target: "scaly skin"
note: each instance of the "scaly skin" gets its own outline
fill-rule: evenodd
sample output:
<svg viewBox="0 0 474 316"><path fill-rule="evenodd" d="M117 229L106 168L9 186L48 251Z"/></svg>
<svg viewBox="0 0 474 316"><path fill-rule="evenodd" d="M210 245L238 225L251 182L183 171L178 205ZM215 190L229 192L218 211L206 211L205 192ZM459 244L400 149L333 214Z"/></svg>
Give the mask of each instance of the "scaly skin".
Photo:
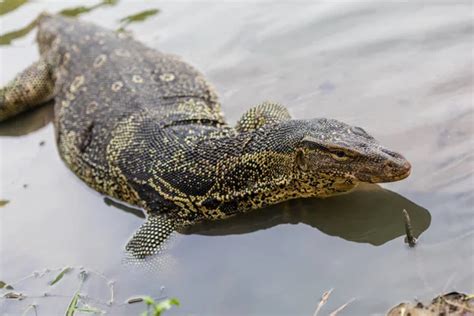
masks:
<svg viewBox="0 0 474 316"><path fill-rule="evenodd" d="M45 14L38 19L41 60L0 91L0 121L50 98L55 100L55 131L60 155L70 169L95 190L146 209L150 218L126 247L133 257L141 258L159 251L164 241L173 230L206 218L217 219L294 198L307 197L325 197L349 191L360 182L383 182L400 180L409 175L410 165L401 155L384 148L362 129L329 119L293 120L282 105L266 102L251 109L243 115L236 127L229 126L224 120L216 94L200 73L177 57L157 52L130 38L80 21Z"/></svg>

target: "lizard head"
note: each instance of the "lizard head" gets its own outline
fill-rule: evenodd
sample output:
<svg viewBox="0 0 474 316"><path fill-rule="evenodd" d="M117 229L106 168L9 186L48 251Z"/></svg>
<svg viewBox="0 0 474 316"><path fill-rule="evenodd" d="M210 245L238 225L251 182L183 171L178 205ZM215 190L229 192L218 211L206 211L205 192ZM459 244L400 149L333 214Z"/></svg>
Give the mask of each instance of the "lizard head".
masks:
<svg viewBox="0 0 474 316"><path fill-rule="evenodd" d="M330 119L301 120L303 128L299 132L299 139L296 143L295 165L303 173L318 175L325 175L340 182L344 181L354 183L361 182L376 183L397 181L405 178L410 175L411 164L400 154L386 148L381 145L362 128L349 125L339 121Z"/></svg>

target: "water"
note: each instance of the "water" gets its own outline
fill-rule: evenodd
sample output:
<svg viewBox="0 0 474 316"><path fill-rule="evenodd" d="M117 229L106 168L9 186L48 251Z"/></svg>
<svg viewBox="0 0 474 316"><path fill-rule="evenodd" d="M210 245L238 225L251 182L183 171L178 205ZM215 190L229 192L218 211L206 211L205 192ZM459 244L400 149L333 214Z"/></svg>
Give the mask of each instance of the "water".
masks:
<svg viewBox="0 0 474 316"><path fill-rule="evenodd" d="M412 176L401 182L365 187L352 194L324 200L295 201L219 223L206 223L177 237L166 258L166 266L158 273L131 270L120 264L124 244L143 220L140 213L126 212L87 187L68 170L59 158L54 142L50 107L45 107L11 122L0 124L1 199L10 201L0 209L0 279L14 284L15 290L30 297L21 301L0 299L0 312L6 315L19 315L30 304L38 304L38 315L63 315L79 283L77 276L79 266L98 272L115 281L114 302L111 306L105 304L110 298L107 282L92 271L82 290L90 296L89 304L117 315L135 315L144 310L143 304L122 304L129 296L142 295L178 297L182 305L168 315L312 315L322 293L335 288L321 314L325 315L351 299L356 298L340 315L380 315L402 300L429 299L445 291L474 292L473 143L474 116L473 105L473 6L471 1L459 2L427 1L406 3L367 1L286 4L282 2L253 4L245 2L149 2L121 2L114 6L102 6L82 15L83 19L114 29L121 27L120 19L133 14L157 8L160 12L140 23L133 23L126 27L149 46L177 54L203 71L219 92L228 121L235 122L247 108L264 100L273 100L286 104L294 117L330 117L364 127L382 143L403 153L413 165ZM32 33L0 47L1 69L0 83L4 84L38 56ZM42 11L56 12L85 2L29 2L0 17L2 33L24 28ZM409 249L403 240L402 207L412 214L416 233L421 234L417 248ZM77 267L53 287L46 285L59 271L13 283L34 272L66 266Z"/></svg>

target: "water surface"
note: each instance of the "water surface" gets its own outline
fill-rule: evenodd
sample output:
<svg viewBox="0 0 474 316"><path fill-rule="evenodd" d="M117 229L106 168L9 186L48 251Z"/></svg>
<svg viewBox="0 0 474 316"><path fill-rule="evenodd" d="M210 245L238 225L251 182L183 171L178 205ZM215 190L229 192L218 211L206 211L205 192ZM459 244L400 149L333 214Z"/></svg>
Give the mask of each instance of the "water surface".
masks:
<svg viewBox="0 0 474 316"><path fill-rule="evenodd" d="M182 305L168 315L312 315L321 294L331 288L335 289L324 309L324 315L355 298L341 315L380 315L402 300L429 299L445 291L474 292L473 143L473 2L412 1L405 3L370 1L285 4L281 2L254 4L243 2L123 2L83 11L82 18L115 30L125 25L120 19L158 8L157 14L139 23L126 23L125 27L151 47L180 55L202 71L218 89L227 119L234 123L247 108L265 100L272 100L285 104L295 118L330 117L363 127L385 145L403 153L413 165L412 176L401 182L365 187L354 193L325 200L294 201L219 223L205 223L177 237L166 257L166 265L159 273L131 270L121 264L123 246L142 221L140 212L125 211L86 186L67 169L58 156L54 141L50 105L0 125L0 200L9 200L0 209L0 279L12 283L36 271L72 266L94 271L84 286L92 304L115 315L137 314L144 309L140 304L122 304L129 296L142 295L179 297ZM21 301L0 299L0 313L18 316L30 303L38 304L38 315L63 315L78 285L77 268L52 288L46 284L57 272L15 283L15 289L31 297ZM1 85L38 57L33 32L0 47ZM42 11L56 12L78 6L95 6L97 2L68 2L28 2L0 16L1 33L23 29ZM403 242L402 207L412 214L416 233L421 234L417 248L409 249ZM109 287L97 272L115 282L115 302L108 307Z"/></svg>

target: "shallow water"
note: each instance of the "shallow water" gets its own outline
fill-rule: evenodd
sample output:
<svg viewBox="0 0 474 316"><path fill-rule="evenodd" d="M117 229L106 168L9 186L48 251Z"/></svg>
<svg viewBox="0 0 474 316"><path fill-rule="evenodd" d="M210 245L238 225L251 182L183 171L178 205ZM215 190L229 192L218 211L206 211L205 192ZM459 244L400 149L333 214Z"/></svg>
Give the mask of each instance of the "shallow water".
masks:
<svg viewBox="0 0 474 316"><path fill-rule="evenodd" d="M103 6L82 15L83 19L114 29L120 28L120 18L149 9L161 9L157 15L142 22L130 24L127 28L151 47L180 55L201 70L217 88L228 120L233 123L250 106L269 99L286 104L294 117L332 117L364 128L386 146L402 152L412 163L413 174L404 181L377 186L366 186L351 194L324 200L294 201L218 223L205 223L176 238L159 273L131 270L121 264L123 246L143 220L140 213L125 211L86 186L67 169L58 156L54 141L50 106L0 125L1 200L10 200L0 210L0 279L14 284L15 289L30 297L21 301L0 299L0 313L17 316L30 304L38 304L38 315L63 315L78 285L77 268L53 287L47 285L56 272L14 283L35 271L72 266L99 272L115 282L115 302L110 306L102 304L109 299L108 283L93 272L83 286L92 304L115 315L137 314L144 309L142 304L120 304L133 295L178 297L182 305L168 315L312 315L322 293L335 288L322 314L326 314L355 297L341 315L382 314L401 300L428 299L447 291L474 292L474 178L473 45L473 2L436 2L384 3L368 1L307 4L223 2L121 2L114 6ZM1 85L38 57L32 33L0 47ZM56 12L85 2L31 2L0 16L1 33L26 27L41 11ZM410 212L419 241L415 249L405 246L401 211L404 207Z"/></svg>

